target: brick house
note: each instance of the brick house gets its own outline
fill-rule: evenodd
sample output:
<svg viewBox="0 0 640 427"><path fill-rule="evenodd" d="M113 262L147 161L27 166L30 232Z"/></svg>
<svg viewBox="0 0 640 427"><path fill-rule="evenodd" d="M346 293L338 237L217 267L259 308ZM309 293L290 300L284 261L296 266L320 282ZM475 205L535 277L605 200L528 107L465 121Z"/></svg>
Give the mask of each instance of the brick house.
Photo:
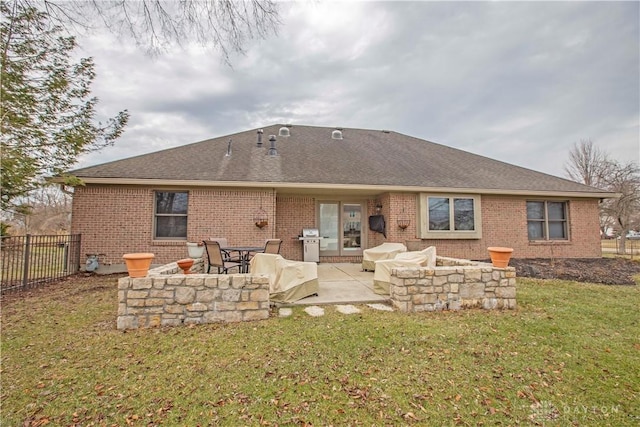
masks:
<svg viewBox="0 0 640 427"><path fill-rule="evenodd" d="M73 190L72 233L82 233L82 253L103 253L103 264L122 265L122 254L130 252L154 252L156 264L174 261L187 255L185 242L211 237L225 237L235 245L262 245L267 238L282 238L281 254L287 259L303 260L302 245L297 238L304 228L319 228L322 239L320 262L360 262L363 250L386 242L407 242L416 247L436 246L439 255L471 259L488 259L487 246L513 246L515 257L601 257L598 206L600 200L613 194L574 182L391 131L283 125L274 125L69 172L85 182ZM369 219L384 220L385 234L370 229ZM255 217L265 216L268 224L258 228Z"/></svg>

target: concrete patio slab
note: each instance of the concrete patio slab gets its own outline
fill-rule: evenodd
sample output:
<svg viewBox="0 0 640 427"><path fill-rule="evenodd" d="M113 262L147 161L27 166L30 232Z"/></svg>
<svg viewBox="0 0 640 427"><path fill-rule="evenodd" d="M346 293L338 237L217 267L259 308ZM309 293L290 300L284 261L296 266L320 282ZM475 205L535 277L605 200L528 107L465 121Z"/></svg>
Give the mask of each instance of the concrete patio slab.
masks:
<svg viewBox="0 0 640 427"><path fill-rule="evenodd" d="M360 264L341 263L339 264L318 264L318 274L319 288L318 295L305 298L292 304L295 305L308 305L341 304L382 303L389 301L387 296L379 295L373 292L373 272L363 272Z"/></svg>

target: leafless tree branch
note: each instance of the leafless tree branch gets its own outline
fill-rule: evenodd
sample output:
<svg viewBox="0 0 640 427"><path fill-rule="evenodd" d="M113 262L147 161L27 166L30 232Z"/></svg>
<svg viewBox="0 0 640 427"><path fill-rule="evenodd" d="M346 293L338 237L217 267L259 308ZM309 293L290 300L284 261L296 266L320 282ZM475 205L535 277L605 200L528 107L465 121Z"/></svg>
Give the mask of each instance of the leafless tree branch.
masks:
<svg viewBox="0 0 640 427"><path fill-rule="evenodd" d="M51 0L13 0L28 4L46 12L54 22L62 26L69 32L89 31L102 25L119 37L129 37L148 53L154 55L162 52L172 45L183 47L191 42L217 50L221 53L223 61L230 65L230 58L233 53L243 53L247 41L256 38L264 38L271 34L276 34L280 22L277 2L273 0L251 0L243 1L221 0L182 0L178 1L164 0L112 0L108 1L92 0L88 1L80 0L61 1Z"/></svg>
<svg viewBox="0 0 640 427"><path fill-rule="evenodd" d="M591 140L582 140L573 146L569 153L569 158L565 165L565 172L570 179L579 182L618 194L620 198L612 198L604 200L600 206L600 222L603 233L608 228L613 228L621 238L621 247L624 251L625 237L629 230L640 227L640 168L635 163L622 164L610 158L607 153L601 150Z"/></svg>

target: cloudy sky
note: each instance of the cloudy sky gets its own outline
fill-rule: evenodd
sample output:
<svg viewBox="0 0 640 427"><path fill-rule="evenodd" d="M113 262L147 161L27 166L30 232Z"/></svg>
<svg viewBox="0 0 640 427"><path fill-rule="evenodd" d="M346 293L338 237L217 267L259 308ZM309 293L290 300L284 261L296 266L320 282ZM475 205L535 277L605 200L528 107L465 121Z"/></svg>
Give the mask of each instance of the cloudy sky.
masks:
<svg viewBox="0 0 640 427"><path fill-rule="evenodd" d="M126 131L112 148L82 158L77 167L93 165L277 123L391 130L562 177L570 147L582 139L590 139L620 162L640 162L640 2L325 2L304 3L279 3L282 22L277 35L247 43L245 55L231 55L232 68L225 64L218 53L198 47L174 48L153 59L132 43L99 33L82 39L81 55L94 57L98 72L93 91L100 99L99 111L106 117L127 108L132 116Z"/></svg>

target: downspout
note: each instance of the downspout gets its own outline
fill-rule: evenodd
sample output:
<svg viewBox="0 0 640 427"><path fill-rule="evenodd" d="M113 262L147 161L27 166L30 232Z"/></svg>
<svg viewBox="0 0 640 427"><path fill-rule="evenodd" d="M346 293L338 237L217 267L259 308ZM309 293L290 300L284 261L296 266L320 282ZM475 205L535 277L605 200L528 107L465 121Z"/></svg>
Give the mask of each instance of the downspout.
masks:
<svg viewBox="0 0 640 427"><path fill-rule="evenodd" d="M276 208L276 192L275 188L272 188L272 211L273 225L272 237L270 238L277 238L276 235L276 226L277 228L276 213L277 209Z"/></svg>

